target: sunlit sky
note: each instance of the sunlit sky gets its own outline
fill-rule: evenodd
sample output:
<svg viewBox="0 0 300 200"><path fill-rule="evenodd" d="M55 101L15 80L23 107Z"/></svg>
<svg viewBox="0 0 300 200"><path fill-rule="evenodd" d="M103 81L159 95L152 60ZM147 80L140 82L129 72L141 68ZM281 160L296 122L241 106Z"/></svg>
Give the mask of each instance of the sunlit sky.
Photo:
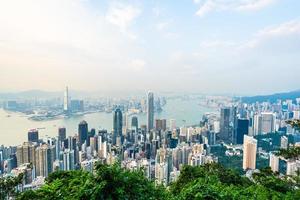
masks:
<svg viewBox="0 0 300 200"><path fill-rule="evenodd" d="M131 91L138 90L199 92L210 93L225 93L258 94L300 89L300 0L166 0L156 1L152 0L128 1L78 0L0 0L0 92L39 89L53 91L62 90L67 84L71 89L93 91Z"/></svg>

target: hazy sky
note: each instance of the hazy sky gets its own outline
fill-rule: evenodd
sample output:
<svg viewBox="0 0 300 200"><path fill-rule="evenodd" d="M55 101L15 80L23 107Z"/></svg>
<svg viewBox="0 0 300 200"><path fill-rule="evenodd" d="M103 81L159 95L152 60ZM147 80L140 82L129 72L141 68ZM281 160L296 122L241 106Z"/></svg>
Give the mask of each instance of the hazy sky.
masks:
<svg viewBox="0 0 300 200"><path fill-rule="evenodd" d="M163 0L159 1L149 0L139 1L67 0L0 0L0 91L10 91L34 89L53 90L63 90L66 84L73 89L94 91L113 90L194 91L216 93L266 93L289 90L300 89L300 0Z"/></svg>

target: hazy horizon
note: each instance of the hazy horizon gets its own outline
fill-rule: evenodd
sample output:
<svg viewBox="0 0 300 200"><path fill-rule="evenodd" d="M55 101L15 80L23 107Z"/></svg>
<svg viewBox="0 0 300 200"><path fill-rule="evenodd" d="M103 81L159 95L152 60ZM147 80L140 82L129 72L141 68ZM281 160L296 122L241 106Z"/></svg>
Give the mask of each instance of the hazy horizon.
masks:
<svg viewBox="0 0 300 200"><path fill-rule="evenodd" d="M246 95L265 94L293 91L299 89L300 59L300 1L292 0L229 0L150 1L62 0L0 0L0 92L14 92L30 90L62 91L67 84L73 90L93 92L92 91L122 92L127 93L134 91L140 92L150 90L161 92L189 92L211 94L242 94Z"/></svg>

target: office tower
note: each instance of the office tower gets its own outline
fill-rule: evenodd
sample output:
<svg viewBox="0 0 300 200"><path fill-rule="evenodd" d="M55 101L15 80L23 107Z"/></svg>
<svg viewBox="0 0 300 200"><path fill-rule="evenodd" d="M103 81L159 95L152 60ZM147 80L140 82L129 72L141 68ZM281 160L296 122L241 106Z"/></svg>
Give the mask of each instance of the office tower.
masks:
<svg viewBox="0 0 300 200"><path fill-rule="evenodd" d="M238 119L237 122L236 140L236 143L239 144L243 144L244 136L244 135L248 135L249 131L249 120L247 119Z"/></svg>
<svg viewBox="0 0 300 200"><path fill-rule="evenodd" d="M87 122L83 120L83 121L80 122L78 127L79 141L79 145L81 148L81 145L87 141L88 130L88 126Z"/></svg>
<svg viewBox="0 0 300 200"><path fill-rule="evenodd" d="M235 106L234 105L231 109L231 114L230 123L232 126L229 133L229 138L231 143L236 144L237 132L237 119L238 121L237 114L237 107Z"/></svg>
<svg viewBox="0 0 300 200"><path fill-rule="evenodd" d="M256 160L257 144L257 140L250 136L244 135L243 155L243 168L244 170L251 169L255 169L256 167Z"/></svg>
<svg viewBox="0 0 300 200"><path fill-rule="evenodd" d="M68 87L66 87L64 95L64 102L63 109L65 114L68 114L69 112L69 106L70 108L69 104L69 100Z"/></svg>
<svg viewBox="0 0 300 200"><path fill-rule="evenodd" d="M37 143L39 139L39 137L38 130L34 129L32 129L28 131L28 142L36 142Z"/></svg>
<svg viewBox="0 0 300 200"><path fill-rule="evenodd" d="M262 116L257 114L258 115L254 115L254 119L253 132L253 136L259 135L262 134Z"/></svg>
<svg viewBox="0 0 300 200"><path fill-rule="evenodd" d="M261 113L262 117L262 123L261 130L263 134L272 133L275 131L275 124L276 122L274 113Z"/></svg>
<svg viewBox="0 0 300 200"><path fill-rule="evenodd" d="M38 176L47 177L52 171L53 173L53 163L56 158L55 155L55 146L51 146L46 144L43 144L43 145L36 148L36 175Z"/></svg>
<svg viewBox="0 0 300 200"><path fill-rule="evenodd" d="M155 122L155 129L158 131L162 130L162 120L158 119L156 119Z"/></svg>
<svg viewBox="0 0 300 200"><path fill-rule="evenodd" d="M131 120L131 127L137 130L138 128L138 120L137 116L133 116Z"/></svg>
<svg viewBox="0 0 300 200"><path fill-rule="evenodd" d="M160 120L162 121L162 130L165 131L167 130L167 120L165 119Z"/></svg>
<svg viewBox="0 0 300 200"><path fill-rule="evenodd" d="M171 119L170 122L170 130L172 130L176 129L176 120L175 119Z"/></svg>
<svg viewBox="0 0 300 200"><path fill-rule="evenodd" d="M17 147L16 155L17 161L17 166L20 166L21 164L28 163L34 163L35 159L35 145L33 143L29 142L24 142L23 144Z"/></svg>
<svg viewBox="0 0 300 200"><path fill-rule="evenodd" d="M152 92L148 92L147 97L147 130L149 133L151 129L152 130L154 126L154 94Z"/></svg>
<svg viewBox="0 0 300 200"><path fill-rule="evenodd" d="M113 143L115 146L117 139L117 137L122 138L122 130L123 126L122 111L118 108L114 111L113 120Z"/></svg>
<svg viewBox="0 0 300 200"><path fill-rule="evenodd" d="M90 145L90 138L94 137L96 133L96 131L93 127L90 132L88 134L87 139L87 143L86 141L88 148Z"/></svg>
<svg viewBox="0 0 300 200"><path fill-rule="evenodd" d="M58 130L58 140L60 141L64 141L66 138L66 128L64 127L60 127Z"/></svg>
<svg viewBox="0 0 300 200"><path fill-rule="evenodd" d="M221 108L220 125L220 139L224 141L230 141L230 118L231 114L230 112L230 108Z"/></svg>
<svg viewBox="0 0 300 200"><path fill-rule="evenodd" d="M166 129L166 119L156 119L155 122L155 129L159 131L161 130L165 131Z"/></svg>

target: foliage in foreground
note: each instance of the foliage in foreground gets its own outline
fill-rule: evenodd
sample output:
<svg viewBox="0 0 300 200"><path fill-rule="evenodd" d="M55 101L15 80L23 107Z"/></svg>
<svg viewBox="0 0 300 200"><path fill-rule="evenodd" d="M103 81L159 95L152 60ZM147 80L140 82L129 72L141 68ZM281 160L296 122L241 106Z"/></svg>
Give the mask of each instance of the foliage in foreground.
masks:
<svg viewBox="0 0 300 200"><path fill-rule="evenodd" d="M181 170L181 174L179 178L170 188L170 192L179 199L227 199L225 200L244 199L262 199L260 200L269 199L300 199L300 190L295 189L294 183L280 179L268 168L264 169L259 173L254 173L252 181L245 177L240 176L237 172L224 168L218 164L203 165L205 166L196 167L186 166Z"/></svg>
<svg viewBox="0 0 300 200"><path fill-rule="evenodd" d="M254 173L251 180L230 169L227 169L218 164L214 163L196 167L184 166L178 180L169 187L155 186L154 183L146 179L141 171L130 171L123 169L118 165L96 165L94 174L83 171L60 171L52 173L46 180L46 184L38 190L24 192L18 195L17 199L25 200L34 199L50 199L54 200L59 199L71 200L82 199L161 199L179 199L183 200L194 199L224 199L229 200L274 199L300 199L300 191L297 187L297 184L289 179L279 179L269 168L263 169L258 173ZM15 196L16 194L14 187L22 181L20 177L0 180L1 188L1 199L7 199L8 196Z"/></svg>
<svg viewBox="0 0 300 200"><path fill-rule="evenodd" d="M8 198L9 197L14 197L17 193L15 187L22 182L23 176L23 174L21 174L17 177L12 177L0 178L0 200L3 200Z"/></svg>
<svg viewBox="0 0 300 200"><path fill-rule="evenodd" d="M111 165L113 166L97 164L94 174L82 171L62 171L53 173L47 178L46 183L41 189L34 191L27 191L20 195L18 199L26 200L33 199L53 199L51 200L72 199L123 199L169 199L167 191L161 187L155 187L154 183L147 180L141 171L131 171L123 169L118 165Z"/></svg>

